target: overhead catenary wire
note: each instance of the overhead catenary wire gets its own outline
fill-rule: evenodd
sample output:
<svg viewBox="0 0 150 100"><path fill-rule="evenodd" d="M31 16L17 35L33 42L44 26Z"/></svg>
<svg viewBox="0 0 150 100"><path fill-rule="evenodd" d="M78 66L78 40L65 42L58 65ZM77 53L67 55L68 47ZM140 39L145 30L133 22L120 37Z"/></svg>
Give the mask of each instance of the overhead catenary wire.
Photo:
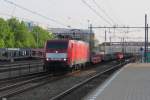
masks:
<svg viewBox="0 0 150 100"><path fill-rule="evenodd" d="M31 10L20 5L16 4L16 3L9 0L3 0L6 2L12 5L14 5L14 6L22 9L29 12L41 17L56 23L60 25L68 27L69 26L62 23L57 20L50 18L39 13ZM112 26L112 23L109 21L104 17L95 9L84 0L81 1L88 6L92 11L102 19L108 24ZM116 29L118 28L114 26L115 30ZM95 1L96 0L94 0L94 1ZM110 26L110 28L111 28L111 27Z"/></svg>
<svg viewBox="0 0 150 100"><path fill-rule="evenodd" d="M110 21L113 22L114 25L119 25L109 16L109 14L107 14L107 12L96 2L96 0L92 0L94 4L96 5L96 6L101 12L103 12L105 15ZM134 31L128 31L128 27L127 30L123 32L119 32L119 33L129 33L129 32L134 32ZM114 28L118 26L114 26L113 30L114 29L115 32L115 29L117 29L119 31L120 29L117 28ZM135 32L138 32L135 30ZM120 24L122 24L121 22ZM114 33L113 31L112 33ZM109 29L110 29L110 28ZM122 29L121 29L122 30Z"/></svg>
<svg viewBox="0 0 150 100"><path fill-rule="evenodd" d="M98 9L105 14L105 16L115 25L119 25L115 22L117 21L114 21L104 9L95 1L97 0L92 0Z"/></svg>
<svg viewBox="0 0 150 100"><path fill-rule="evenodd" d="M118 26L118 24L110 17L109 16L104 9L103 9L99 6L95 0L93 0L94 3L97 7L98 8L105 14L106 17L107 15L107 19L104 17L95 9L87 2L84 0L81 1L85 4L87 5L85 6L87 6L98 16L108 24L114 27L113 29L114 29L114 34L116 29L117 30L120 31L120 29L116 28L114 28ZM110 20L107 20L108 19ZM110 23L110 21L111 21L111 22ZM92 26L92 28L93 28L93 27Z"/></svg>
<svg viewBox="0 0 150 100"><path fill-rule="evenodd" d="M20 19L24 21L29 21L39 24L45 24L45 23L38 21L33 20L26 18L20 17L16 17L14 18ZM0 11L0 15L6 16L9 17L13 17L12 14L2 13ZM51 25L46 23L48 27L49 26Z"/></svg>
<svg viewBox="0 0 150 100"><path fill-rule="evenodd" d="M36 15L48 20L52 21L53 22L62 26L63 26L67 27L68 26L64 24L59 21L48 17L39 13L35 11L33 11L18 4L17 4L14 2L8 0L4 0L5 2L15 6L19 8L29 12Z"/></svg>
<svg viewBox="0 0 150 100"><path fill-rule="evenodd" d="M100 11L104 13L107 18L112 22L115 23L113 27L98 27L96 28L104 28L106 31L106 28L108 28L110 31L110 29L114 29L114 31L115 32L108 32L110 33L116 33L115 31L116 30L117 30L120 32L116 32L119 33L125 33L124 36L119 37L118 35L118 37L114 34L114 36L112 37L117 38L124 38L122 37L127 38L125 35L128 33L138 32L142 32L139 30L137 30L129 31L129 28L131 29L132 28L141 28L142 30L143 27L127 27L129 26L125 27L126 26L122 27L118 26L118 23L117 25L116 22L109 16L110 15L106 13L105 9L102 8L96 1L97 0L92 0L93 2ZM137 38L132 38L136 40L137 39L141 39L143 38L139 38L135 37ZM119 30L123 30L121 29L127 29L123 31L119 31ZM117 26L115 26L116 24ZM94 28L93 26L92 28ZM128 37L128 39L129 39L129 38ZM131 39L131 38L130 37L130 39Z"/></svg>
<svg viewBox="0 0 150 100"><path fill-rule="evenodd" d="M96 10L92 7L90 7L92 6L88 4L85 0L80 0L89 8L98 16L108 24L111 25L113 24L106 19Z"/></svg>
<svg viewBox="0 0 150 100"><path fill-rule="evenodd" d="M115 23L114 26L115 24L117 25L119 24L116 24L115 21L108 15L110 14L107 14L105 10L95 1L97 0L92 0L97 7L98 9L99 7L99 11L100 10L114 23ZM116 29L121 28L119 29L123 28L127 29L132 28L146 28L144 27L127 27L129 26L125 27L126 26L123 27L115 26L111 27L97 27L100 28L109 28L110 29L111 28ZM128 33L131 32L135 32L133 31L128 31ZM134 31L137 32L137 30ZM94 28L94 27L93 26L93 28ZM122 32L121 31L121 33L122 33Z"/></svg>
<svg viewBox="0 0 150 100"><path fill-rule="evenodd" d="M95 1L97 0L92 0L98 9L105 14L105 15L114 25L118 25L109 15L100 5ZM119 30L121 29L116 29ZM115 31L115 29L113 30ZM116 32L114 32L114 33L115 33Z"/></svg>
<svg viewBox="0 0 150 100"><path fill-rule="evenodd" d="M123 25L122 21L116 16L113 10L113 6L112 8L110 4L109 3L109 2L105 1L108 3L106 4L109 10L111 10L111 15L115 20L115 21L119 22L120 25ZM96 4L99 5L101 7L98 3ZM97 0L95 0L95 1L96 1Z"/></svg>
<svg viewBox="0 0 150 100"><path fill-rule="evenodd" d="M99 5L98 4L95 0L93 0L94 3L99 10L105 14L105 15L113 24L117 24L106 12L103 8Z"/></svg>
<svg viewBox="0 0 150 100"><path fill-rule="evenodd" d="M91 28L97 28L108 29L106 28L111 29L115 29L113 28L117 29L121 28L119 29L145 29L145 27L141 26L126 26L128 27L124 26L112 26L114 27L110 26L100 26L96 27L98 26L94 27L94 26ZM150 28L150 27L146 27L146 28Z"/></svg>

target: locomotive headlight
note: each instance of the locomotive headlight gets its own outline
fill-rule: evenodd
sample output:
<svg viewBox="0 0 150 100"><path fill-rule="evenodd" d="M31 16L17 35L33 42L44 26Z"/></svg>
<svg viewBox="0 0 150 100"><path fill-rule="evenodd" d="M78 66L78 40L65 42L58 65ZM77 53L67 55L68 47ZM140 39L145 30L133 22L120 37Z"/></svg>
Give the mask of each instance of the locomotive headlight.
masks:
<svg viewBox="0 0 150 100"><path fill-rule="evenodd" d="M50 58L46 58L47 62L49 59Z"/></svg>
<svg viewBox="0 0 150 100"><path fill-rule="evenodd" d="M65 61L68 59L64 58L64 62Z"/></svg>

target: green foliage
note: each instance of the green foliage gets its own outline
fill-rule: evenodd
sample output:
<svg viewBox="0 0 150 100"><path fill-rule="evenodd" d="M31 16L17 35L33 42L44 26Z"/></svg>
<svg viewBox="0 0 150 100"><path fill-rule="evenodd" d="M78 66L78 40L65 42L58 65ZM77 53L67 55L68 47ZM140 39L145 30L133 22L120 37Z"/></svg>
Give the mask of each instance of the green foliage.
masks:
<svg viewBox="0 0 150 100"><path fill-rule="evenodd" d="M7 21L3 20L5 19L0 18L0 40L1 44L0 42L0 48L5 47L7 47L8 44L10 47L13 47L13 44L10 44L9 41L11 41L13 37L11 34L12 34L10 31L9 25L8 25Z"/></svg>
<svg viewBox="0 0 150 100"><path fill-rule="evenodd" d="M34 26L32 29L32 31L30 31L30 29L26 26L24 22L22 20L21 22L15 18L12 18L5 21L4 19L0 18L0 48L33 48L37 47L37 48L41 47L45 47L44 46L46 40L54 38L52 34L51 34L46 30L45 30L38 26Z"/></svg>
<svg viewBox="0 0 150 100"><path fill-rule="evenodd" d="M5 40L5 47L8 48L13 48L14 46L15 41L14 38L14 33L10 32L9 32L6 37Z"/></svg>
<svg viewBox="0 0 150 100"><path fill-rule="evenodd" d="M0 39L0 47L3 48L5 47L5 44L3 39Z"/></svg>
<svg viewBox="0 0 150 100"><path fill-rule="evenodd" d="M43 47L46 41L46 40L51 39L53 38L52 34L51 36L49 32L43 29L38 26L34 26L31 32L34 37L34 40L36 40L36 46L41 48L42 47Z"/></svg>

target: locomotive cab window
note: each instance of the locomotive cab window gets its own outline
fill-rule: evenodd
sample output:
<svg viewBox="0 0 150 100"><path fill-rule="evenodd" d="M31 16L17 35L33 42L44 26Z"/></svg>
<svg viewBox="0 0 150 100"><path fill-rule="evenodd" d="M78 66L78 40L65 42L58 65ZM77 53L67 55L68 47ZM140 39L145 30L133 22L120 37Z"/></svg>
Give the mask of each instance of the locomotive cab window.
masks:
<svg viewBox="0 0 150 100"><path fill-rule="evenodd" d="M58 41L56 42L48 42L47 44L47 48L50 49L67 49L68 47L68 42L66 41L62 42L61 40L60 42Z"/></svg>

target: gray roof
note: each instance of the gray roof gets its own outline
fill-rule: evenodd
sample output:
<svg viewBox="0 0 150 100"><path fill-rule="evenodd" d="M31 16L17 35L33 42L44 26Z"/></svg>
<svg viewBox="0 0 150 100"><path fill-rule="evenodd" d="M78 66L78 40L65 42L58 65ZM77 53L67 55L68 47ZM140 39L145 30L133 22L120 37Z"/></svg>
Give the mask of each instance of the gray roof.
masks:
<svg viewBox="0 0 150 100"><path fill-rule="evenodd" d="M67 33L69 34L73 33L77 33L90 34L90 30L86 29L73 29L59 28L49 28L48 31L54 33L61 33L59 34L63 33ZM94 34L93 30L92 33L93 34Z"/></svg>

